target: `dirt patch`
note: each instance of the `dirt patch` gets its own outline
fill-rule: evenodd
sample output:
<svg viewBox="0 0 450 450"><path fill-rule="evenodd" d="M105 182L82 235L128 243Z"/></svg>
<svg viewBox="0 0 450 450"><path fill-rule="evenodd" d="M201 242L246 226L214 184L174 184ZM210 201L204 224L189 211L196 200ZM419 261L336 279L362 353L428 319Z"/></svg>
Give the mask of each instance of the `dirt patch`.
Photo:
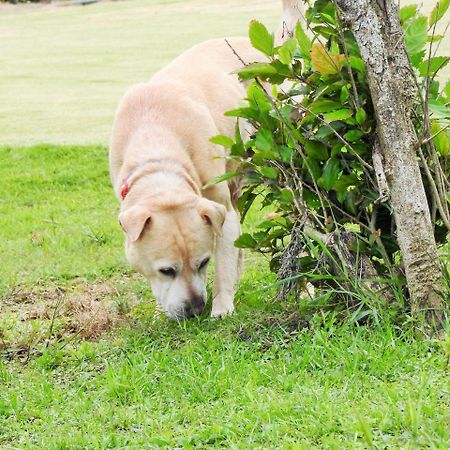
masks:
<svg viewBox="0 0 450 450"><path fill-rule="evenodd" d="M124 318L118 306L117 302L111 301L111 297L117 295L114 289L110 286L106 284L94 285L88 292L76 293L72 293L67 296L64 303L65 314L72 318L71 323L72 331L78 333L82 339L87 339L98 338L101 334L114 326Z"/></svg>
<svg viewBox="0 0 450 450"><path fill-rule="evenodd" d="M32 289L16 289L3 298L0 303L0 349L17 352L21 352L40 343L56 340L63 340L74 337L82 339L98 339L101 335L129 319L128 313L139 301L139 297L128 290L119 289L112 280L99 283L78 282L69 287L45 287L38 286ZM122 282L122 286L128 286L133 283L126 283Z"/></svg>

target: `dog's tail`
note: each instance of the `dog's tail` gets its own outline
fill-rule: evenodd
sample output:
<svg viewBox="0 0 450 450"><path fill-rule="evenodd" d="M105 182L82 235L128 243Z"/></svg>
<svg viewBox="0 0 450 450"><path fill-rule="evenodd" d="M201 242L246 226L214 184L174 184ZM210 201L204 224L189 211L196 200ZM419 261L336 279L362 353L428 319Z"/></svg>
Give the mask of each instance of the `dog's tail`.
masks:
<svg viewBox="0 0 450 450"><path fill-rule="evenodd" d="M283 14L281 22L275 36L277 45L281 44L292 36L293 32L298 21L305 23L305 5L303 0L282 0L283 10Z"/></svg>

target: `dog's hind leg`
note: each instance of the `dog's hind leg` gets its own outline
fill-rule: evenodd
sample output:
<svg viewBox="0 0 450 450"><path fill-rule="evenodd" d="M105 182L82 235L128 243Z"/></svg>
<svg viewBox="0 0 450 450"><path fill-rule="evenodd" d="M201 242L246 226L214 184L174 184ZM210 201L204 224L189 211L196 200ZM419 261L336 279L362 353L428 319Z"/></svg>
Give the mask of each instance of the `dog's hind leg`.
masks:
<svg viewBox="0 0 450 450"><path fill-rule="evenodd" d="M303 23L305 22L305 0L282 0L283 10L283 14L281 22L279 27L275 35L276 45L281 45L293 35L297 22L299 21Z"/></svg>
<svg viewBox="0 0 450 450"><path fill-rule="evenodd" d="M239 249L238 257L237 274L238 274L237 277L235 288L237 289L244 267L244 251L243 249Z"/></svg>
<svg viewBox="0 0 450 450"><path fill-rule="evenodd" d="M222 317L234 311L234 295L239 276L239 249L234 246L234 241L240 236L240 227L239 216L232 207L226 214L221 236L217 236L216 249L216 265L214 287L214 291L211 315L213 317Z"/></svg>

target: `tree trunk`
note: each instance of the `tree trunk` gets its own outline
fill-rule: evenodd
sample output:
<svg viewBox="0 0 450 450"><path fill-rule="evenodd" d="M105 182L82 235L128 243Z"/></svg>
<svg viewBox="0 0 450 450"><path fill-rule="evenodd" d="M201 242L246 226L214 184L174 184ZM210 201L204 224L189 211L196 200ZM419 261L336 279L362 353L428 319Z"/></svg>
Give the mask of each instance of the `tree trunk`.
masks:
<svg viewBox="0 0 450 450"><path fill-rule="evenodd" d="M403 259L410 296L412 315L417 318L424 317L429 325L435 324L440 328L444 321L445 297L443 277L426 196L416 155L417 137L410 117L412 104L416 95L415 86L403 40L403 32L399 19L398 8L393 0L335 0L342 20L353 31L366 66L368 80L377 121L377 132L383 158L384 170L388 184L397 227L397 236Z"/></svg>

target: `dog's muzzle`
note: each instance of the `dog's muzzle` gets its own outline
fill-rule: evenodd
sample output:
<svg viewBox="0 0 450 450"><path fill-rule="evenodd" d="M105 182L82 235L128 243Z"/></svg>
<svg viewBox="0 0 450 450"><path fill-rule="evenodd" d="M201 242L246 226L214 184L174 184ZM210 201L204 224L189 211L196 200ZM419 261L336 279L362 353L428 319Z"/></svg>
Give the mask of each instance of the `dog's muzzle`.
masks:
<svg viewBox="0 0 450 450"><path fill-rule="evenodd" d="M186 302L186 304L184 307L184 317L187 318L192 318L192 317L201 315L205 308L205 302L203 298L201 297L196 297L190 301Z"/></svg>

